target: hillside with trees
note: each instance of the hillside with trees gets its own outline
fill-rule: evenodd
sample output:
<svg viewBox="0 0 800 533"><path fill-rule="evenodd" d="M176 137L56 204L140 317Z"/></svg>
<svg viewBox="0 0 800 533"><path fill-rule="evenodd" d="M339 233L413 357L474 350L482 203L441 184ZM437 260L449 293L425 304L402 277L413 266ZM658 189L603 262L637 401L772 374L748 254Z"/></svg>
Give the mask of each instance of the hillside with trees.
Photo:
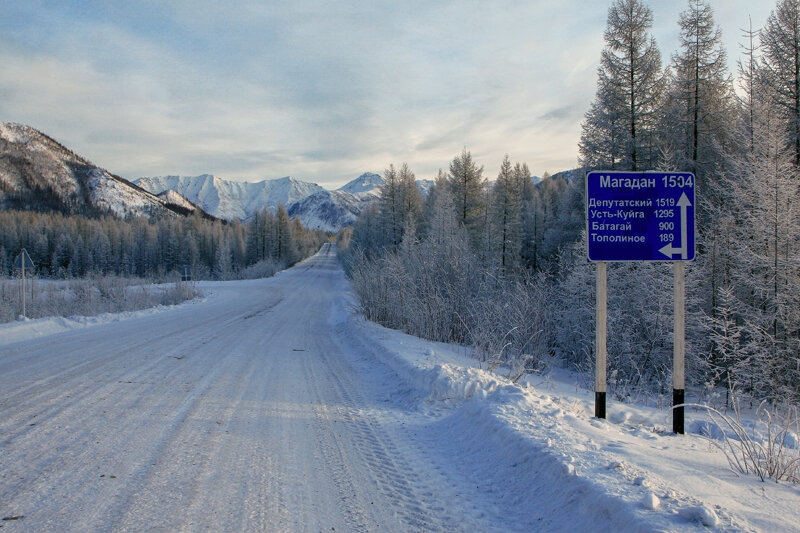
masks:
<svg viewBox="0 0 800 533"><path fill-rule="evenodd" d="M22 247L27 249L40 275L58 278L115 275L164 280L177 277L182 266L190 266L194 279L231 279L239 277L256 277L285 268L315 252L328 236L322 231L305 229L299 221L290 219L281 205L276 215L264 210L246 224L211 221L198 214L192 216L160 219L138 217L123 219L109 215L95 218L28 211L0 211L0 273L11 276L13 259Z"/></svg>

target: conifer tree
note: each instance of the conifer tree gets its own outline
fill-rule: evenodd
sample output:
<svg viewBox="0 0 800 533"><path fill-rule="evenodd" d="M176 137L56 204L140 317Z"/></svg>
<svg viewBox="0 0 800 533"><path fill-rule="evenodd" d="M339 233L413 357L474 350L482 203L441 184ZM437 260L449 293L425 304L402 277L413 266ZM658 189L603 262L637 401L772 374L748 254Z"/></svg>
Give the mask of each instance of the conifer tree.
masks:
<svg viewBox="0 0 800 533"><path fill-rule="evenodd" d="M772 100L782 112L782 117L785 122L783 129L786 133L786 144L791 147L794 165L800 166L800 0L781 0L769 17L761 33L761 43L764 51L762 65L764 79L772 90L771 95Z"/></svg>
<svg viewBox="0 0 800 533"><path fill-rule="evenodd" d="M483 176L483 167L478 167L471 155L465 148L460 155L456 156L451 163L448 179L450 190L455 206L457 220L467 229L474 247L478 248L481 240L482 220L485 214L485 202L484 191L486 187L486 180Z"/></svg>
<svg viewBox="0 0 800 533"><path fill-rule="evenodd" d="M714 22L712 8L702 0L689 0L689 6L679 17L681 50L673 56L664 114L665 122L661 134L677 147L675 164L679 170L695 172L701 189L723 159L722 154L732 128L732 112L733 96L732 85L726 69L726 54L721 41L721 32Z"/></svg>
<svg viewBox="0 0 800 533"><path fill-rule="evenodd" d="M278 207L275 218L273 248L273 256L280 261L284 261L291 264L293 261L293 253L291 243L291 239L290 226L291 222L287 210L281 203Z"/></svg>
<svg viewBox="0 0 800 533"><path fill-rule="evenodd" d="M616 0L609 10L606 30L604 36L606 44L601 56L601 64L598 70L598 89L595 103L585 119L581 141L581 152L586 163L636 171L655 167L654 137L658 110L660 109L663 91L663 78L660 54L650 31L653 22L651 10L638 0ZM601 155L589 157L595 148Z"/></svg>
<svg viewBox="0 0 800 533"><path fill-rule="evenodd" d="M422 199L421 194L417 185L415 176L406 163L404 162L401 166L398 177L400 184L402 202L403 224L404 229L410 225L415 227L419 224L422 213Z"/></svg>
<svg viewBox="0 0 800 533"><path fill-rule="evenodd" d="M520 241L521 195L521 189L522 183L515 174L507 154L502 163L497 179L494 183L492 201L492 212L494 239L501 269L504 273L516 267L518 262Z"/></svg>
<svg viewBox="0 0 800 533"><path fill-rule="evenodd" d="M379 203L380 223L384 241L384 245L394 248L398 246L402 239L402 233L404 224L403 215L403 193L400 178L400 176L392 163L384 172L384 183L381 187L381 195Z"/></svg>

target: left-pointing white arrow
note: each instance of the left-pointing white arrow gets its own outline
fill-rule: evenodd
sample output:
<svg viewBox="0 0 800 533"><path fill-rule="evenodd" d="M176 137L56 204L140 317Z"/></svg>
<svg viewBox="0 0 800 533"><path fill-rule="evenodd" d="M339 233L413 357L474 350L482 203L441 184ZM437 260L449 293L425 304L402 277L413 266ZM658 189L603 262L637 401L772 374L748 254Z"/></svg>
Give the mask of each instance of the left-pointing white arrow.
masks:
<svg viewBox="0 0 800 533"><path fill-rule="evenodd" d="M671 259L675 253L683 252L681 247L673 247L671 243L658 250L662 253Z"/></svg>

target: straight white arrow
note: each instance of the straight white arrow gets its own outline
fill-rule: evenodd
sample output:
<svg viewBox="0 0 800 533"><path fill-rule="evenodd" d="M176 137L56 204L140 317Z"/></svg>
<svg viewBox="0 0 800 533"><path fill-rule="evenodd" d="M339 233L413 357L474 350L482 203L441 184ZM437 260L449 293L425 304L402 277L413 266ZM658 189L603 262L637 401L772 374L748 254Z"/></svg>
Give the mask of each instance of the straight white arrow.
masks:
<svg viewBox="0 0 800 533"><path fill-rule="evenodd" d="M683 192L676 205L681 209L680 216L681 246L679 247L673 247L671 242L659 250L659 251L671 259L675 253L680 253L683 260L688 259L688 240L687 235L688 231L687 218L687 209L691 204L686 195Z"/></svg>
<svg viewBox="0 0 800 533"><path fill-rule="evenodd" d="M687 216L687 209L691 204L686 195L683 192L677 204L681 210L681 255L684 260L688 259L688 240L687 235L688 231Z"/></svg>

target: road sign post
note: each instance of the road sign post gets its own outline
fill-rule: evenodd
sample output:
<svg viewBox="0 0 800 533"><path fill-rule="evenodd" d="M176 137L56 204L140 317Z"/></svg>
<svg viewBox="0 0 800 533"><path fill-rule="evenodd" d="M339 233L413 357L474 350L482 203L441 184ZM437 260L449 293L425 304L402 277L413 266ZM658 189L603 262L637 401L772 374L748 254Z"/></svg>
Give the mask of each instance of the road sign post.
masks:
<svg viewBox="0 0 800 533"><path fill-rule="evenodd" d="M673 432L677 434L684 434L684 415L685 389L685 271L683 262L678 261L673 264L674 270L674 322L673 345Z"/></svg>
<svg viewBox="0 0 800 533"><path fill-rule="evenodd" d="M181 281L184 287L185 299L188 300L189 298L189 287L188 282L191 281L191 267L185 265L181 267Z"/></svg>
<svg viewBox="0 0 800 533"><path fill-rule="evenodd" d="M596 356L595 389L595 416L602 419L606 419L606 404L607 338L607 263L598 261L597 266L596 293Z"/></svg>
<svg viewBox="0 0 800 533"><path fill-rule="evenodd" d="M25 273L28 268L32 270L34 268L34 264L26 250L23 248L14 261L13 268L21 270L21 294L22 316L26 318L26 300L25 277Z"/></svg>
<svg viewBox="0 0 800 533"><path fill-rule="evenodd" d="M606 368L606 293L607 281L606 262L625 261L673 261L674 266L673 421L673 432L684 433L683 407L685 388L685 295L684 262L695 259L695 177L693 173L677 172L636 172L597 171L586 173L588 260L597 263L597 314L596 335L595 416L605 418Z"/></svg>

